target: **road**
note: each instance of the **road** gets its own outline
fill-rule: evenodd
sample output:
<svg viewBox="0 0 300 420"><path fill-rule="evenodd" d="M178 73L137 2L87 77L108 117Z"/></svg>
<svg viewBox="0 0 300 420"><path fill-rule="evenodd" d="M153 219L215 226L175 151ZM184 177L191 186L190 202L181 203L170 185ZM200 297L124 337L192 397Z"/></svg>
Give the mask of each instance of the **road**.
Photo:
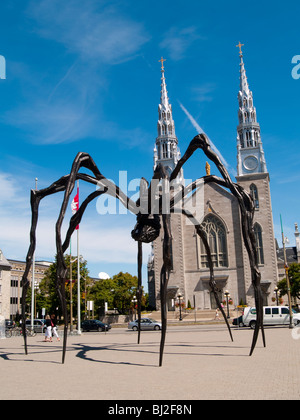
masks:
<svg viewBox="0 0 300 420"><path fill-rule="evenodd" d="M137 345L137 333L123 328L113 328L108 332L91 332L76 336L69 336L65 364L61 364L62 342L44 343L42 333L28 339L29 347L29 355L24 355L22 337L14 337L0 340L0 399L79 400L87 400L91 399L113 401L121 400L140 401L144 400L159 401L171 400L178 402L186 400L219 399L278 399L300 399L300 342L297 328L292 331L285 327L275 328L266 328L267 347L264 349L260 336L253 356L249 356L253 332L250 328L232 328L234 342L231 342L226 326L222 323L211 325L192 325L172 326L168 328L162 368L158 366L160 337L160 331L146 331L141 333L141 343Z"/></svg>

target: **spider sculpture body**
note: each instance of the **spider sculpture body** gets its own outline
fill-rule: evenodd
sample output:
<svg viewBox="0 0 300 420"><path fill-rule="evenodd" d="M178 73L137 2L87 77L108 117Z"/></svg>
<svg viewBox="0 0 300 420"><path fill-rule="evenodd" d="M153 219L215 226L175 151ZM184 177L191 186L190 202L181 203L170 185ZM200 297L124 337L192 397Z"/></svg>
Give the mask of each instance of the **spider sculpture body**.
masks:
<svg viewBox="0 0 300 420"><path fill-rule="evenodd" d="M109 194L119 199L126 208L136 215L137 222L131 234L133 239L137 242L138 282L137 294L138 306L138 323L140 327L141 313L142 244L154 241L159 235L162 228L164 233L163 246L163 263L160 276L161 319L162 325L159 361L159 366L162 365L167 325L167 289L171 267L171 226L170 221L171 213L181 211L194 225L197 233L203 242L208 258L210 274L210 280L209 284L214 295L219 309L224 317L231 339L233 340L228 321L218 297L218 291L214 276L213 264L209 245L204 231L200 223L193 214L182 206L178 209L178 205L184 196L197 190L199 183L215 183L229 189L238 201L240 212L243 239L249 258L257 312L257 322L253 335L250 356L255 348L260 328L262 332L263 342L265 347L265 339L263 327L262 304L262 294L260 284L260 278L253 225L254 206L252 198L242 187L232 181L226 169L217 155L211 148L207 137L203 134L199 134L190 143L184 155L180 160L170 177L163 166L158 165L155 171L150 186L143 177L140 183L140 197L135 203L129 198L114 184L103 176L92 159L88 154L80 152L75 158L69 175L64 176L45 189L31 191L31 200L32 218L30 236L30 246L27 254L25 271L23 276L22 307L22 319L25 353L28 353L25 325L25 300L29 284L28 275L32 264L36 243L36 233L39 204L44 197L64 190L64 196L56 226L57 273L56 288L60 299L64 321L64 334L62 358L62 364L65 360L67 339L68 317L65 293L65 283L67 276L67 269L64 258L64 254L69 245L71 236L82 217L89 203L102 194ZM198 149L202 149L208 159L214 163L220 172L221 177L210 175L198 179L187 187L178 192L171 190L169 186L176 177L184 164L193 154ZM97 190L92 193L84 200L76 213L71 217L67 233L63 243L61 236L61 229L68 203L77 179L97 185ZM153 184L157 185L161 180L168 186L158 193L153 188ZM163 204L166 194L170 204L169 211L164 211ZM81 168L89 169L93 176L79 172ZM140 328L138 328L138 344L140 341Z"/></svg>

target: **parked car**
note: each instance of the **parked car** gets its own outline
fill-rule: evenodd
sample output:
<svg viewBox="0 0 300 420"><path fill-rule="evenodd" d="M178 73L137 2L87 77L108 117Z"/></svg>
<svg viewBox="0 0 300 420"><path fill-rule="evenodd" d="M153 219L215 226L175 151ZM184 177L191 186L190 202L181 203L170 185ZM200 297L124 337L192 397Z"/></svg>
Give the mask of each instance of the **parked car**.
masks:
<svg viewBox="0 0 300 420"><path fill-rule="evenodd" d="M34 332L39 333L44 333L46 329L45 320L43 319L34 319L34 325L33 323L34 331ZM27 328L31 326L31 321L32 320L28 319L26 321L26 326Z"/></svg>
<svg viewBox="0 0 300 420"><path fill-rule="evenodd" d="M232 324L235 325L240 326L244 326L243 319L243 315L239 316L238 318L234 318Z"/></svg>
<svg viewBox="0 0 300 420"><path fill-rule="evenodd" d="M141 330L160 330L162 326L160 322L157 322L157 321L150 318L142 318L141 321ZM133 330L136 331L138 330L138 320L136 320L128 323L128 328Z"/></svg>
<svg viewBox="0 0 300 420"><path fill-rule="evenodd" d="M285 306L264 306L263 309L263 324L267 326L276 325L289 325L290 321L289 308ZM249 326L254 330L256 323L256 307L245 307L242 317L242 324L245 326ZM293 309L292 308L293 315L293 319L292 321L294 325L300 324L300 314Z"/></svg>
<svg viewBox="0 0 300 420"><path fill-rule="evenodd" d="M82 331L109 331L110 328L111 330L111 326L98 320L86 320L81 323L81 327Z"/></svg>

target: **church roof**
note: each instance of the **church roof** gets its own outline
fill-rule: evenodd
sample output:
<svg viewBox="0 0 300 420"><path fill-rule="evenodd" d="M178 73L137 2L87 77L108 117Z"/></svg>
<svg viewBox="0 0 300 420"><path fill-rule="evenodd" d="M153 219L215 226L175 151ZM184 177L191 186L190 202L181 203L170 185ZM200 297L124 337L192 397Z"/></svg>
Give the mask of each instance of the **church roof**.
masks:
<svg viewBox="0 0 300 420"><path fill-rule="evenodd" d="M7 259L5 257L2 252L2 250L0 250L0 269L5 270L9 270L11 269L11 265Z"/></svg>

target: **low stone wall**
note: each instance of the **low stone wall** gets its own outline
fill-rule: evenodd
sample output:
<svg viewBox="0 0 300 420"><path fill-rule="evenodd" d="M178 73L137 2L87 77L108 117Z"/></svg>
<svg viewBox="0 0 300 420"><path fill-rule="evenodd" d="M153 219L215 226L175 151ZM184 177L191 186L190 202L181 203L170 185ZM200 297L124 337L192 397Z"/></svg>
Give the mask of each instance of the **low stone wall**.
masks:
<svg viewBox="0 0 300 420"><path fill-rule="evenodd" d="M134 320L134 316L132 314L128 315L124 315L113 314L109 315L101 316L100 315L99 320L102 322L110 324L122 324L130 322Z"/></svg>
<svg viewBox="0 0 300 420"><path fill-rule="evenodd" d="M182 312L182 321L196 321L202 321L215 320L215 310L198 310L195 317L194 311L188 312ZM131 321L135 318L133 314L127 315L110 314L99 317L99 320L105 323L112 324L125 324ZM162 320L161 319L161 312L157 311L154 311L150 313L146 313L142 314L142 317L147 317L152 318L158 321ZM175 321L179 319L179 311L167 312L167 318L169 322ZM235 319L236 315L236 311L230 311L230 317ZM220 312L219 317L222 321L222 315Z"/></svg>

